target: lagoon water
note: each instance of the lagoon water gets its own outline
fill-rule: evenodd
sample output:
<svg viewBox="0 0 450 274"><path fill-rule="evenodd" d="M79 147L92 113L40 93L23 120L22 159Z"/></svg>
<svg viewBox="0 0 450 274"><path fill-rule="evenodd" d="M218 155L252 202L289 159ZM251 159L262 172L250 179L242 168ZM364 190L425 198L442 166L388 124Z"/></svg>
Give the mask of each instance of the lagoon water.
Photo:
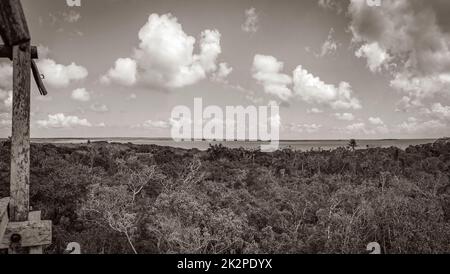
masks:
<svg viewBox="0 0 450 274"><path fill-rule="evenodd" d="M39 143L68 144L78 144L87 143L88 141L95 142L125 143L142 144L151 144L161 146L165 146L189 149L196 148L200 150L206 150L212 144L221 144L230 148L258 149L264 142L235 141L233 142L228 141L224 142L206 141L190 141L176 142L171 139L139 138L94 138L90 139L78 138L56 138L54 139L33 139L32 142ZM303 151L323 149L324 150L329 150L347 146L349 140L284 140L280 142L280 148L290 148L294 150L299 150ZM391 140L357 140L358 146L360 148L366 148L389 147L393 146L401 149L405 149L412 145L420 145L422 144L433 143L435 139L395 139Z"/></svg>

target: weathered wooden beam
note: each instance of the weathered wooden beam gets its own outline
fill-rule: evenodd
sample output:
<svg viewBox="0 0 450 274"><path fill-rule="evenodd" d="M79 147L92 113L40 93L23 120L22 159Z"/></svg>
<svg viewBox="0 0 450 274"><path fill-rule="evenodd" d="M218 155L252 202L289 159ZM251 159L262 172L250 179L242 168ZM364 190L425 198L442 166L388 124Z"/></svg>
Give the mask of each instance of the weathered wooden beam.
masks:
<svg viewBox="0 0 450 274"><path fill-rule="evenodd" d="M29 213L29 221L34 221L38 222L41 221L41 211L35 211ZM34 246L29 248L29 254L43 254L43 246ZM51 234L50 232L50 236L51 238Z"/></svg>
<svg viewBox="0 0 450 274"><path fill-rule="evenodd" d="M7 225L9 221L8 212L8 207L10 199L8 198L2 198L4 199L0 199L0 239L3 239L3 236L6 230Z"/></svg>
<svg viewBox="0 0 450 274"><path fill-rule="evenodd" d="M13 57L12 51L12 47L3 45L0 45L0 58L9 58L11 61ZM36 46L32 46L31 49L31 58L34 59L38 59L38 50Z"/></svg>
<svg viewBox="0 0 450 274"><path fill-rule="evenodd" d="M21 44L30 41L30 34L20 0L0 0L0 34L3 40L6 45L11 46Z"/></svg>
<svg viewBox="0 0 450 274"><path fill-rule="evenodd" d="M11 237L16 234L16 235L20 235L20 247L34 247L39 246L50 245L52 240L52 225L51 221L28 221L24 222L10 222L7 226L4 236L0 241L0 249L6 249L10 248L11 244Z"/></svg>
<svg viewBox="0 0 450 274"><path fill-rule="evenodd" d="M23 44L13 47L13 98L12 121L11 155L11 159L10 202L10 218L12 222L19 222L28 220L29 206L29 191L30 157L30 98L31 64L30 43L28 42Z"/></svg>
<svg viewBox="0 0 450 274"><path fill-rule="evenodd" d="M44 84L43 83L42 79L37 66L34 60L31 60L31 67L34 79L35 79L35 82L41 95L45 96L48 94Z"/></svg>

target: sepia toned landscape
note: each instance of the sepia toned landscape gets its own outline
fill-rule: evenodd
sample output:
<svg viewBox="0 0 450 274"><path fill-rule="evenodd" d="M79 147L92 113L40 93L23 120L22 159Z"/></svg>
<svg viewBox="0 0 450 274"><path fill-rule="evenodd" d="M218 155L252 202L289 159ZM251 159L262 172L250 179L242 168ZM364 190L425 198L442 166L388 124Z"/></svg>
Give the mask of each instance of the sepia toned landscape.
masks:
<svg viewBox="0 0 450 274"><path fill-rule="evenodd" d="M272 153L263 153L257 150L230 149L220 145L210 147L207 151L156 146L100 142L87 144L33 144L31 151L31 207L42 209L43 219L53 220L53 244L44 250L49 253L63 253L67 243L75 241L81 244L84 252L90 254L146 253L155 254L275 254L279 253L310 254L324 253L329 254L367 253L366 246L369 242L379 242L383 253L393 254L418 253L448 253L450 240L450 140L443 139L433 143L408 147L405 151L397 148L352 149L350 146L328 151L294 151L286 149ZM0 144L0 197L9 194L9 142Z"/></svg>
<svg viewBox="0 0 450 274"><path fill-rule="evenodd" d="M450 19L450 0L222 0L101 0L0 0L0 254L136 254L157 255L150 264L163 265L169 270L198 270L206 272L220 269L275 270L300 262L290 254L450 254ZM236 268L235 259L244 266Z"/></svg>

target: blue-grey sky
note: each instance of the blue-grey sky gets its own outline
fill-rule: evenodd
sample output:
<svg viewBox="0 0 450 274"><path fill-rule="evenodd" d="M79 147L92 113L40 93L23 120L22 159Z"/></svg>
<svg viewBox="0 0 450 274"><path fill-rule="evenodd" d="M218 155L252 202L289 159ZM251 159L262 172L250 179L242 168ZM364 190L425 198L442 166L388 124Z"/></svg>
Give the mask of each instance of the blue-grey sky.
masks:
<svg viewBox="0 0 450 274"><path fill-rule="evenodd" d="M266 105L273 100L280 103L281 139L387 138L435 138L449 135L450 113L450 21L445 17L450 11L450 2L441 0L381 0L381 6L369 6L366 0L337 1L323 0L288 1L250 0L110 0L82 1L81 7L68 7L65 0L22 0L34 44L39 46L40 58L38 65L44 76L49 95L45 98L39 96L33 82L32 111L32 137L170 137L171 111L177 105L193 106L194 97L202 97L205 105L231 106ZM10 135L11 69L8 59L0 62L0 138Z"/></svg>

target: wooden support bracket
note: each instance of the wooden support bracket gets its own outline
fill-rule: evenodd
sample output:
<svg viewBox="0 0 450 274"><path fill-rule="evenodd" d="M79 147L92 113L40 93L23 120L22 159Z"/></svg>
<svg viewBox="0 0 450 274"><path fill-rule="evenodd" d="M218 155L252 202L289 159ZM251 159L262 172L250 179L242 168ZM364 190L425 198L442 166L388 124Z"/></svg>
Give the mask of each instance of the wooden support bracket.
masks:
<svg viewBox="0 0 450 274"><path fill-rule="evenodd" d="M4 234L6 230L9 219L8 212L9 198L2 198L4 199L0 199L0 239L3 239Z"/></svg>
<svg viewBox="0 0 450 274"><path fill-rule="evenodd" d="M3 237L0 242L0 249L6 249L10 248L11 244L11 237L15 234L20 236L20 247L31 247L35 248L40 246L49 245L52 243L52 221L26 221L24 222L12 222L8 223L7 227ZM36 214L40 215L40 211Z"/></svg>
<svg viewBox="0 0 450 274"><path fill-rule="evenodd" d="M13 57L13 49L11 46L1 45L0 46L0 58L9 58L11 61ZM37 59L39 58L38 54L38 50L36 46L32 46L31 49L31 58L33 59Z"/></svg>

